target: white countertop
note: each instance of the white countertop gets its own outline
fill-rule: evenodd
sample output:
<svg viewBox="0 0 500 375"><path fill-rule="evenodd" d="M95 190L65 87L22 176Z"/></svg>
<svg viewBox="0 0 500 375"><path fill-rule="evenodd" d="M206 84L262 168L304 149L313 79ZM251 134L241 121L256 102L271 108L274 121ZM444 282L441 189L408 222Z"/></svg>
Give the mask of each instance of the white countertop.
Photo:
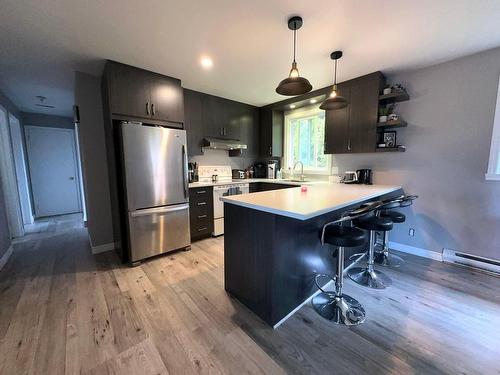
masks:
<svg viewBox="0 0 500 375"><path fill-rule="evenodd" d="M232 181L204 182L199 182L189 183L189 188L205 187L210 186L216 186L234 184L240 184L260 182L293 185L299 186L304 185L309 185L313 184L324 183L324 181L306 181L302 182L292 181L284 179L278 179L256 178L252 178L248 179L233 179Z"/></svg>
<svg viewBox="0 0 500 375"><path fill-rule="evenodd" d="M305 183L308 187L307 192L302 192L300 187L294 188L276 190L224 197L220 198L223 202L238 205L245 207L302 220L306 220L338 209L383 195L397 190L401 188L400 186L379 185L368 185L346 184L322 182L311 183Z"/></svg>

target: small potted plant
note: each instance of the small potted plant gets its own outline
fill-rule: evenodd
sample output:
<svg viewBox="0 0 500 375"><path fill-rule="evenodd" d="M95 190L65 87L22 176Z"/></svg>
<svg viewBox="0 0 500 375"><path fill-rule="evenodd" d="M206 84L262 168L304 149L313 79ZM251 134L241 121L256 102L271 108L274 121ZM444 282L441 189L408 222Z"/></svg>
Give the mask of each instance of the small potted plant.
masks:
<svg viewBox="0 0 500 375"><path fill-rule="evenodd" d="M388 116L389 115L391 110L389 105L385 107L380 107L378 111L379 113L379 123L383 123L387 122Z"/></svg>

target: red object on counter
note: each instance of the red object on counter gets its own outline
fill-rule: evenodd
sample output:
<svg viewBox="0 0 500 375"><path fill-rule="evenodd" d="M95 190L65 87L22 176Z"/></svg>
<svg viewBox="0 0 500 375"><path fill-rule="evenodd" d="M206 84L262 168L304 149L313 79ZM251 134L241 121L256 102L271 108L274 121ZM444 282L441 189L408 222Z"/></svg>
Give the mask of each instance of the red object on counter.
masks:
<svg viewBox="0 0 500 375"><path fill-rule="evenodd" d="M301 185L301 192L307 192L307 188L308 190L307 186L303 185L302 187Z"/></svg>

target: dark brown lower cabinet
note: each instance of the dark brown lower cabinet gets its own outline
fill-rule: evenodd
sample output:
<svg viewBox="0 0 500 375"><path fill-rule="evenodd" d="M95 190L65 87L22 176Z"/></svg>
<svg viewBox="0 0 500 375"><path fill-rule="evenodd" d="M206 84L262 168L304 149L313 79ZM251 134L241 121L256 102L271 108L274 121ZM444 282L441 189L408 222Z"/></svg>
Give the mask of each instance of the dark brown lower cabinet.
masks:
<svg viewBox="0 0 500 375"><path fill-rule="evenodd" d="M206 237L210 237L213 231L213 187L201 187L199 188L189 188L190 223L191 241L196 241Z"/></svg>
<svg viewBox="0 0 500 375"><path fill-rule="evenodd" d="M255 192L259 192L266 191L283 189L297 187L297 185L285 184L281 184L269 182L254 182L249 184L249 191L250 193Z"/></svg>

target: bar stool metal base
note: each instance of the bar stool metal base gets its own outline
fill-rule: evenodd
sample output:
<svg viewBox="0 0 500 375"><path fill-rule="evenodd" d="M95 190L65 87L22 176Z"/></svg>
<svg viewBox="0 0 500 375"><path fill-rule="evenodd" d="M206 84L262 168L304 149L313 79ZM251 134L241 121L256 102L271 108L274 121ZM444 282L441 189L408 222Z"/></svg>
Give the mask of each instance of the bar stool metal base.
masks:
<svg viewBox="0 0 500 375"><path fill-rule="evenodd" d="M392 284L392 280L382 272L375 270L371 270L371 271L367 268L356 267L351 269L347 272L349 278L358 284L363 286L375 289L384 289Z"/></svg>
<svg viewBox="0 0 500 375"><path fill-rule="evenodd" d="M374 262L382 266L388 267L392 267L396 268L401 266L401 264L405 262L402 258L394 254L385 252L377 252L376 254L375 252Z"/></svg>
<svg viewBox="0 0 500 375"><path fill-rule="evenodd" d="M345 294L339 297L334 294L336 293L323 292L312 298L312 305L316 312L324 318L338 324L346 325L350 326L354 325L358 325L364 322L366 318L366 314L365 311L359 302L353 298Z"/></svg>

